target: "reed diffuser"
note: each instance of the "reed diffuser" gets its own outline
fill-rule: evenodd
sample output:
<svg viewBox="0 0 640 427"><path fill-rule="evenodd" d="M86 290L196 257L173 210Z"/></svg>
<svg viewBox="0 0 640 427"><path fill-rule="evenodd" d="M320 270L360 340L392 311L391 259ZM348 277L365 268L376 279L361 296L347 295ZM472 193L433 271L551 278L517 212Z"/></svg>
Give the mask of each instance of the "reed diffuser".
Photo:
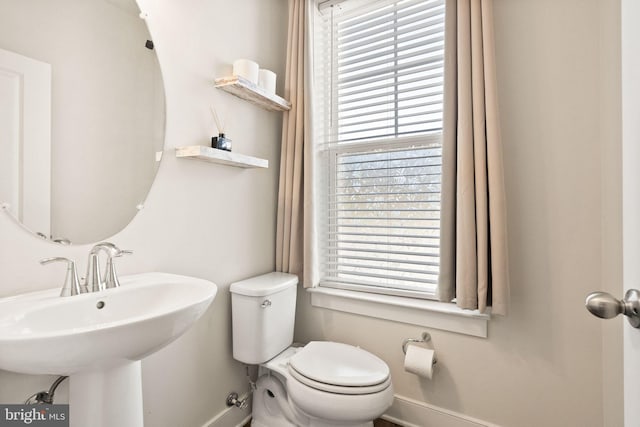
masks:
<svg viewBox="0 0 640 427"><path fill-rule="evenodd" d="M232 141L225 136L224 125L225 125L224 121L221 121L219 117L215 108L212 106L210 106L211 112L218 131L218 136L214 136L211 140L211 144L212 148L220 149L227 151L232 151Z"/></svg>

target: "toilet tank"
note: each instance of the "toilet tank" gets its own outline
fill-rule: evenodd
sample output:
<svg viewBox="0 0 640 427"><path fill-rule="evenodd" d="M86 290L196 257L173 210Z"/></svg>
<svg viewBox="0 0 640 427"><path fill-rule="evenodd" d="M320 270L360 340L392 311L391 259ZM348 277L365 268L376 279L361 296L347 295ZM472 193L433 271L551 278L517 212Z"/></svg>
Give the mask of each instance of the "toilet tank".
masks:
<svg viewBox="0 0 640 427"><path fill-rule="evenodd" d="M233 358L247 364L261 364L271 359L291 345L293 341L293 337L295 316L297 276L290 274L277 272L273 272L230 284L230 290L232 298Z"/></svg>

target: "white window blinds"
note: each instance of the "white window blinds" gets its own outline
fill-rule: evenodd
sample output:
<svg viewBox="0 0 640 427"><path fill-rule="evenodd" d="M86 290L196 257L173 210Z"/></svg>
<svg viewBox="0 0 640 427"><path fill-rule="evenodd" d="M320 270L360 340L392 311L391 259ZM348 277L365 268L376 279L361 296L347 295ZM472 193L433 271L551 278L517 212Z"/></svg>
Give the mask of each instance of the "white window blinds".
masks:
<svg viewBox="0 0 640 427"><path fill-rule="evenodd" d="M326 286L338 286L359 290L424 297L432 296L436 288L439 260L440 190L444 30L444 0L417 0L364 2L356 0L347 0L339 5L328 8L321 13L315 36L316 87L320 88L315 117L316 139L319 143L323 190L322 257L321 283Z"/></svg>

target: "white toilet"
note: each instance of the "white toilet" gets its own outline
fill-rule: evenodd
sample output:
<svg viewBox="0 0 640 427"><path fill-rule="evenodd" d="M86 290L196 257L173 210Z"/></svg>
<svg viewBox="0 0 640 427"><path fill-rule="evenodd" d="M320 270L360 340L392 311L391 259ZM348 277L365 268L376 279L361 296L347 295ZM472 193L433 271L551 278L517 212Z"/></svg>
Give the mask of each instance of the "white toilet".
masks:
<svg viewBox="0 0 640 427"><path fill-rule="evenodd" d="M243 363L260 365L256 391L253 396L252 427L373 427L373 421L388 409L393 399L393 390L388 367L385 362L369 352L350 345L332 342L316 341L301 347L292 347L296 302L297 276L274 272L231 284L230 290L232 297L233 357Z"/></svg>

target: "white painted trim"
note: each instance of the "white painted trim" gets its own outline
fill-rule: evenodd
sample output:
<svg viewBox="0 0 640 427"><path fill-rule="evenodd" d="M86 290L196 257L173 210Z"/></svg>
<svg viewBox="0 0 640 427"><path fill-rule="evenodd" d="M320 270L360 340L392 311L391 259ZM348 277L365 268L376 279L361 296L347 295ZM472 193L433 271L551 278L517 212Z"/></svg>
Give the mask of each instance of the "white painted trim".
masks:
<svg viewBox="0 0 640 427"><path fill-rule="evenodd" d="M204 424L202 427L227 427L229 426L242 427L251 419L251 414L252 402L250 398L246 408L242 409L235 407L229 407L220 412Z"/></svg>
<svg viewBox="0 0 640 427"><path fill-rule="evenodd" d="M471 417L446 409L399 395L395 395L393 405L381 418L406 427L422 427L426 426L449 427L499 427L498 425Z"/></svg>
<svg viewBox="0 0 640 427"><path fill-rule="evenodd" d="M392 406L381 418L404 427L423 427L427 426L440 427L500 427L499 425L468 416L463 414L420 401L396 394ZM227 408L202 427L224 427L232 425L226 417L233 408ZM251 418L250 412L244 419L235 425L235 427L243 427Z"/></svg>
<svg viewBox="0 0 640 427"><path fill-rule="evenodd" d="M463 310L450 303L361 292L329 288L316 287L307 289L311 294L311 302L312 306L339 311L347 312L438 329L485 338L488 334L488 326L489 314L482 314L475 310Z"/></svg>
<svg viewBox="0 0 640 427"><path fill-rule="evenodd" d="M640 159L640 147L638 143L640 136L640 122L638 118L640 111L640 82L637 77L640 70L640 46L638 39L640 32L637 21L640 16L640 3L635 0L622 0L621 5L621 40L622 148L622 194L623 270L623 286L625 291L637 287L640 279L640 266L637 261L640 251L640 221L637 216L640 211L640 195L638 191L638 184L640 177L638 166ZM638 427L640 391L637 385L640 380L640 336L637 330L631 327L627 322L623 323L623 357L624 427Z"/></svg>
<svg viewBox="0 0 640 427"><path fill-rule="evenodd" d="M248 416L243 419L240 423L235 426L236 427L243 427L251 420L252 416L250 413Z"/></svg>

